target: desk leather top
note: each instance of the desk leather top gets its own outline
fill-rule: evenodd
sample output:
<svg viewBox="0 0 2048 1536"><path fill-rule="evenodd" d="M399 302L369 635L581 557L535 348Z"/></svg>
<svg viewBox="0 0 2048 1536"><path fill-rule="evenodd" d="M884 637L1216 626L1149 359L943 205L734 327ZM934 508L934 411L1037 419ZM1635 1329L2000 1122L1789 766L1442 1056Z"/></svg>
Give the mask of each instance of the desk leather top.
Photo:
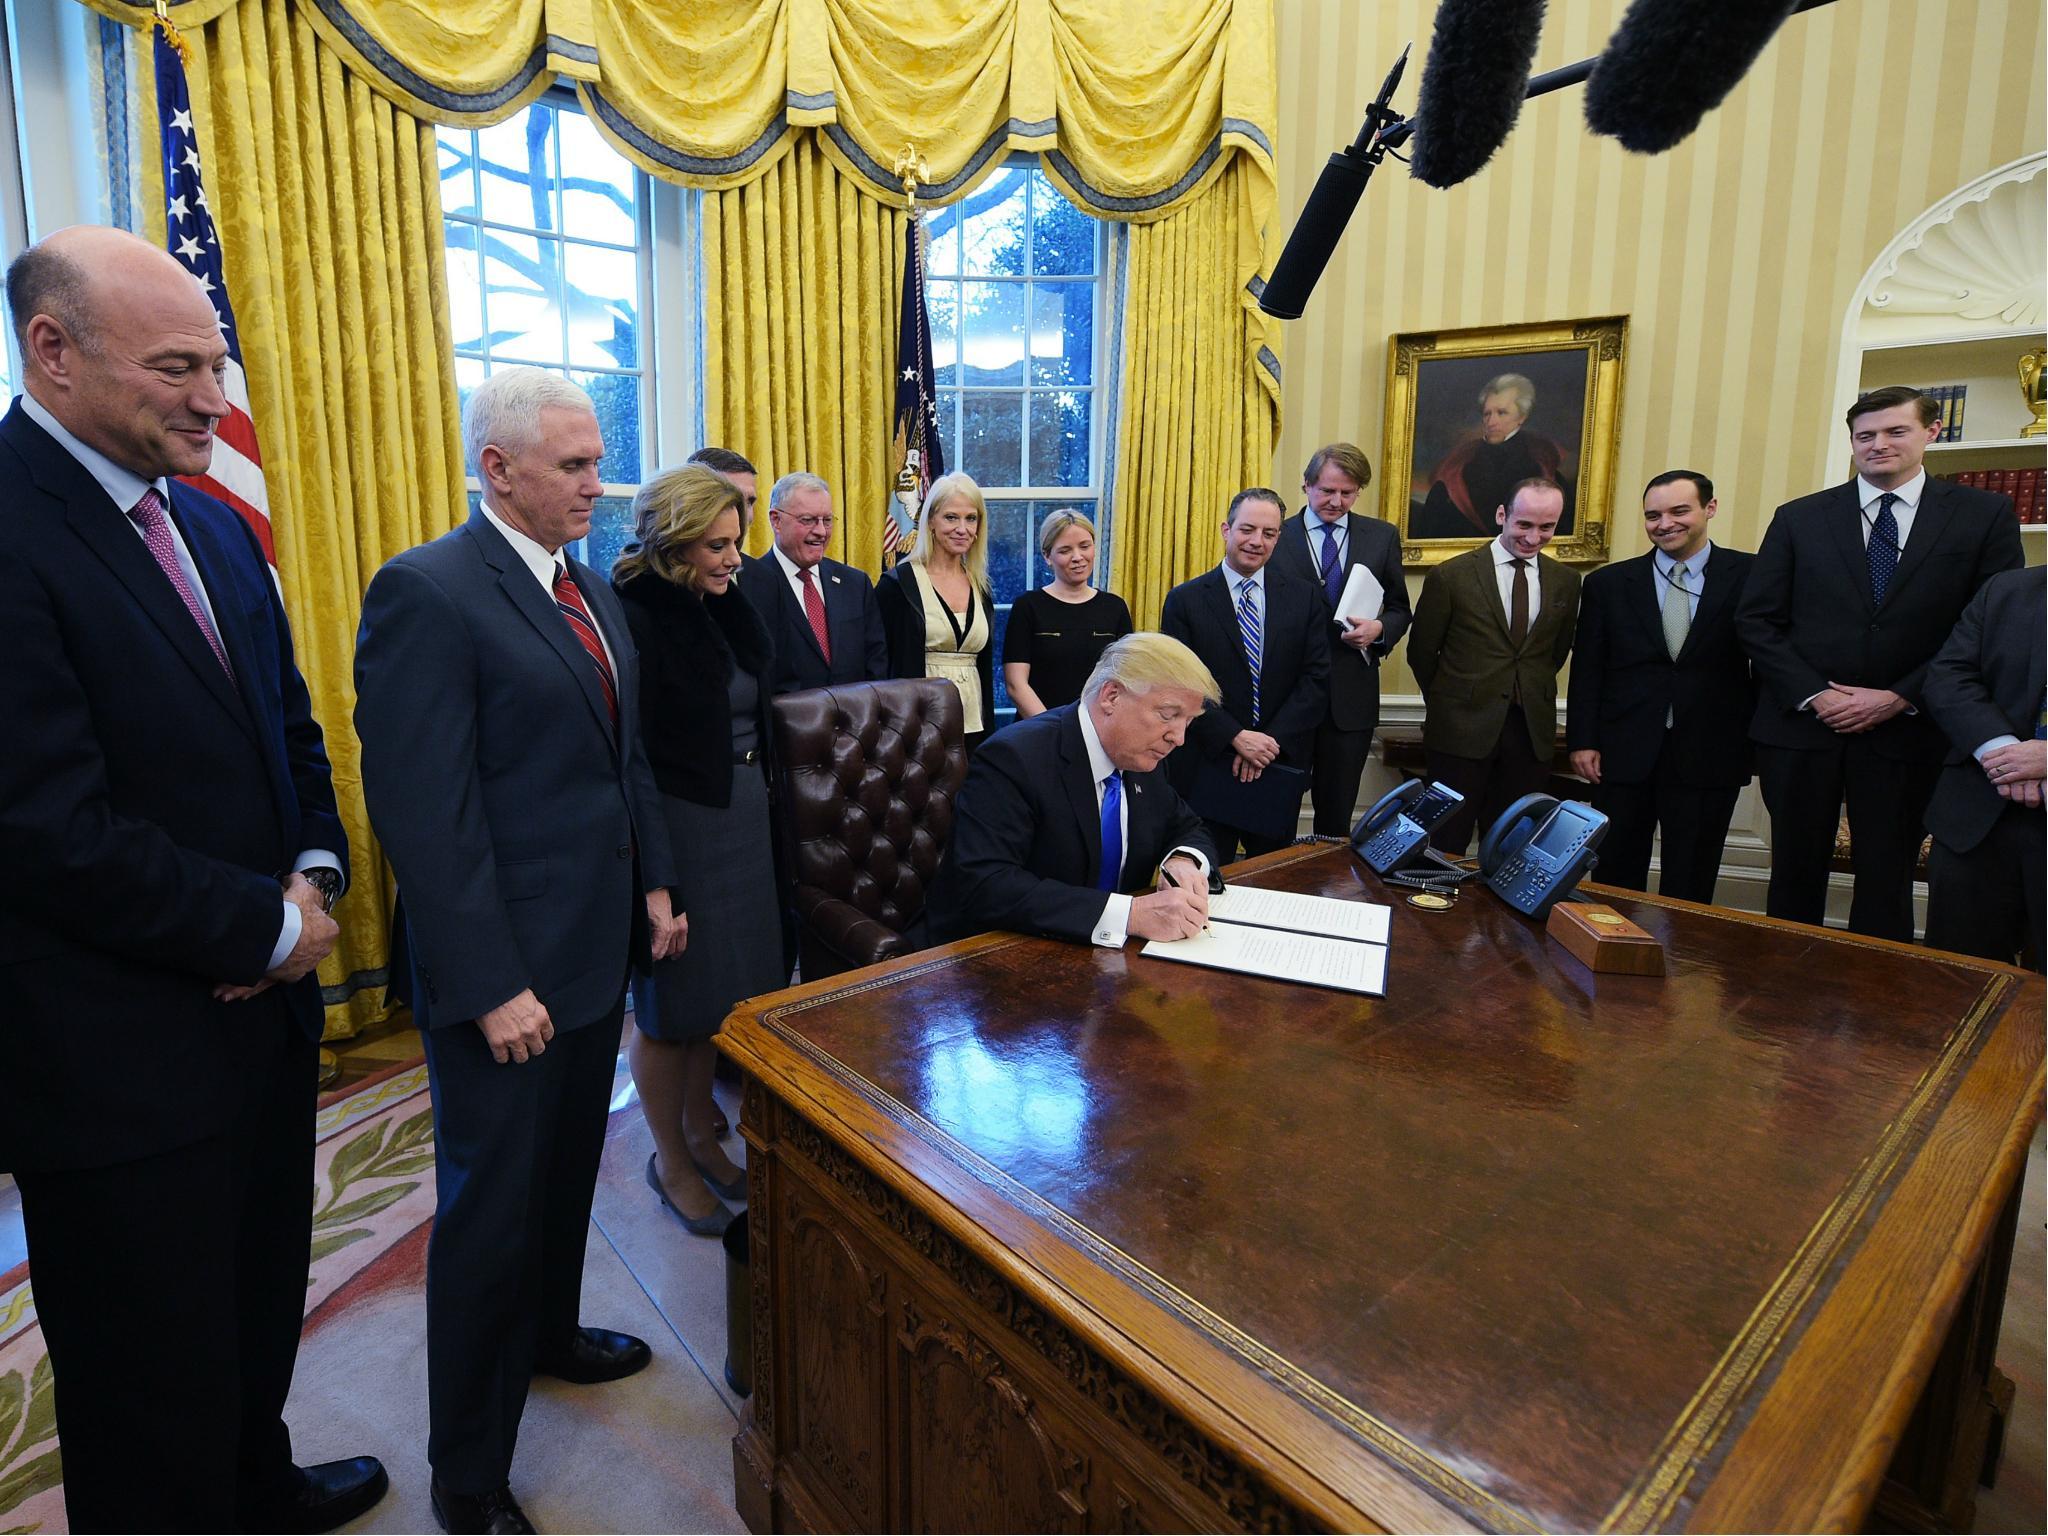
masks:
<svg viewBox="0 0 2048 1536"><path fill-rule="evenodd" d="M1857 1244L1962 1072L2008 1014L2040 1057L2040 983L2007 970L1717 911L1602 893L1667 946L1667 977L1597 977L1483 889L1442 915L1409 909L1344 848L1276 854L1247 879L1281 888L1394 903L1388 996L1375 1000L1148 959L1138 953L1024 940L933 958L888 978L763 1011L763 1023L796 1034L924 1123L919 1129L1008 1199L1097 1253L1102 1262L1482 1526L1679 1525L1751 1401Z"/></svg>

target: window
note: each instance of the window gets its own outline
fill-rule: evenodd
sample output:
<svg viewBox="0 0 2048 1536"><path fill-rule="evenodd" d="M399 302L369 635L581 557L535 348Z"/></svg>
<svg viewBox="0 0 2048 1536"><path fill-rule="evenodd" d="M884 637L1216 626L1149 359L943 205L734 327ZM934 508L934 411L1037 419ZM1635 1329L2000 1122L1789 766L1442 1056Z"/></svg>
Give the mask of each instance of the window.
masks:
<svg viewBox="0 0 2048 1536"><path fill-rule="evenodd" d="M496 365L534 365L558 371L590 392L607 447L600 472L606 484L582 558L605 572L630 531L629 497L642 478L653 443L642 425L652 419L647 314L651 264L647 179L600 137L570 96L552 93L502 123L480 130L439 128L440 175L458 391L464 401Z"/></svg>
<svg viewBox="0 0 2048 1536"><path fill-rule="evenodd" d="M1038 523L1052 509L1070 505L1096 521L1101 479L1099 346L1104 228L1065 199L1036 167L1035 157L1020 156L966 199L929 213L928 283L941 434L948 468L966 471L981 485L990 502L989 562L999 641L1011 602L1022 592L1049 579L1035 544ZM1011 714L998 660L998 714Z"/></svg>

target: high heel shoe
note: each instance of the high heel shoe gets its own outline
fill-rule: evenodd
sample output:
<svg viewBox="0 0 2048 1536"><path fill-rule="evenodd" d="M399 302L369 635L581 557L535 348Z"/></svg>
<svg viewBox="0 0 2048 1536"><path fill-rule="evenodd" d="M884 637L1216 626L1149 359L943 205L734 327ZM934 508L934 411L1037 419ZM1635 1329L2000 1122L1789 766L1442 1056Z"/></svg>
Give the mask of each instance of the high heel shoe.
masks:
<svg viewBox="0 0 2048 1536"><path fill-rule="evenodd" d="M748 1197L745 1168L740 1169L736 1177L729 1181L722 1182L714 1178L692 1152L691 1161L704 1181L713 1191L726 1200L745 1203Z"/></svg>
<svg viewBox="0 0 2048 1536"><path fill-rule="evenodd" d="M680 1221L688 1231L695 1235L719 1238L735 1219L735 1213L722 1203L718 1204L713 1212L701 1217L687 1216L670 1198L659 1178L657 1170L657 1154L651 1152L646 1167L646 1181L657 1195L661 1205Z"/></svg>

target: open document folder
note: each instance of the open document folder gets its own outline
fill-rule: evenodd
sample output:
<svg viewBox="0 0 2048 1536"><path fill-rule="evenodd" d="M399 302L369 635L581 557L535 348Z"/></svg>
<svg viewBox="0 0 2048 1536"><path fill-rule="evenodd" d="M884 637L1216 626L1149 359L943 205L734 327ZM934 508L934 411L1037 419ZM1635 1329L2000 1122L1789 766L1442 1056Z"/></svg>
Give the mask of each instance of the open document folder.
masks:
<svg viewBox="0 0 2048 1536"><path fill-rule="evenodd" d="M1152 940L1145 945L1142 954L1191 964L1377 996L1384 996L1391 909L1383 905L1233 885L1210 899L1208 929L1182 941Z"/></svg>

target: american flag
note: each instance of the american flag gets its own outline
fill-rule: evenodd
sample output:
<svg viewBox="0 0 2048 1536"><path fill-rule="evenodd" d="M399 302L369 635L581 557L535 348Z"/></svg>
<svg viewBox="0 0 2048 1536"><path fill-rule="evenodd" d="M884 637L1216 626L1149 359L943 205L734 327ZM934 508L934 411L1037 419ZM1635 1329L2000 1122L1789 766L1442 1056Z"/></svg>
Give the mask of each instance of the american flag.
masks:
<svg viewBox="0 0 2048 1536"><path fill-rule="evenodd" d="M945 472L938 422L920 220L913 214L906 226L906 246L899 326L893 457L897 467L897 496L916 496L906 519L902 506L893 504L885 516L881 539L884 558L898 554L914 531L916 511L930 485Z"/></svg>
<svg viewBox="0 0 2048 1536"><path fill-rule="evenodd" d="M167 21L159 20L153 32L168 250L196 278L215 306L228 349L225 392L231 411L218 424L211 464L206 474L179 478L235 509L253 528L273 569L276 564L266 485L238 336L226 286L219 239L203 186L181 41Z"/></svg>

